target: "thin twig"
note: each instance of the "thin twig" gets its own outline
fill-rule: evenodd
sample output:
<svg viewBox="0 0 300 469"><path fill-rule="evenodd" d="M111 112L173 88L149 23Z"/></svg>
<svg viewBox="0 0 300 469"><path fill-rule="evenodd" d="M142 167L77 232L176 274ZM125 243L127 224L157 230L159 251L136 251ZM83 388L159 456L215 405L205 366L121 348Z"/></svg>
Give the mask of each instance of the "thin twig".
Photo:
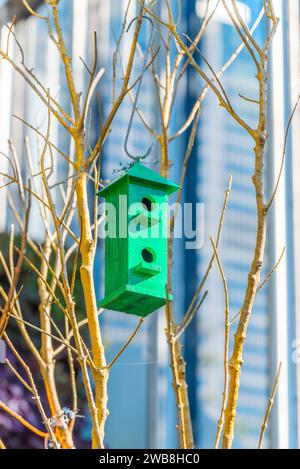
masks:
<svg viewBox="0 0 300 469"><path fill-rule="evenodd" d="M206 271L198 286L194 296L191 302L184 318L183 319L181 325L185 321L185 317L190 315L191 312L203 287L214 264L215 254L213 253ZM225 197L220 217L218 229L216 243L216 247L218 248L220 240L223 223L226 209L231 189L232 181L232 176L230 176L227 190L225 192ZM179 329L182 328L180 324Z"/></svg>
<svg viewBox="0 0 300 469"><path fill-rule="evenodd" d="M185 315L185 316L183 320L178 327L175 336L175 341L177 341L185 331L194 318L198 311L201 307L205 300L208 293L208 291L205 291L199 302L196 304L194 308L189 315Z"/></svg>
<svg viewBox="0 0 300 469"><path fill-rule="evenodd" d="M16 419L18 421L24 426L39 437L45 438L49 435L46 433L38 429L31 424L27 421L21 416L7 406L1 401L0 402L0 408Z"/></svg>
<svg viewBox="0 0 300 469"><path fill-rule="evenodd" d="M50 437L55 448L58 449L58 443L55 435L47 417L39 396L32 374L28 366L22 358L12 343L5 331L4 336L6 341L12 352L26 372L32 391L33 398L36 404L42 418L42 420L47 430Z"/></svg>
<svg viewBox="0 0 300 469"><path fill-rule="evenodd" d="M220 416L218 421L218 425L217 430L214 447L216 449L218 448L222 431L224 424L224 418L227 400L228 391L229 375L228 365L229 363L229 331L230 327L229 318L229 299L227 283L226 279L220 258L215 244L212 237L210 239L217 262L222 280L223 284L225 303L224 332L225 330L224 343L224 382L223 395Z"/></svg>
<svg viewBox="0 0 300 469"><path fill-rule="evenodd" d="M137 333L142 324L144 320L144 318L141 318L138 324L131 335L127 341L121 349L114 358L107 366L108 369L110 369L118 359L125 350L129 345Z"/></svg>
<svg viewBox="0 0 300 469"><path fill-rule="evenodd" d="M257 290L257 292L262 289L265 285L270 279L277 269L281 261L282 260L285 253L286 248L284 247L280 256L274 267L272 269L263 281L258 287Z"/></svg>
<svg viewBox="0 0 300 469"><path fill-rule="evenodd" d="M286 155L287 145L290 127L291 127L292 121L298 106L300 99L300 95L299 95L293 109L289 119L285 134L283 150L282 154L282 158L278 176L277 179L274 190L271 196L269 201L266 205L266 211L268 211L272 204L276 195L279 185L284 165Z"/></svg>
<svg viewBox="0 0 300 469"><path fill-rule="evenodd" d="M29 193L27 209L25 215L24 227L22 235L21 243L21 247L20 247L18 260L14 270L12 281L5 306L4 306L0 321L0 339L5 331L11 310L11 307L13 300L18 281L20 276L23 262L25 255L25 251L27 242L27 238L29 219L31 203L31 197Z"/></svg>
<svg viewBox="0 0 300 469"><path fill-rule="evenodd" d="M40 19L42 19L48 21L48 18L39 14L32 9L32 8L27 1L28 0L22 0L23 3L25 7L31 15L36 17Z"/></svg>
<svg viewBox="0 0 300 469"><path fill-rule="evenodd" d="M262 425L259 439L258 448L259 449L263 448L262 447L264 437L268 424L269 419L274 402L278 387L280 375L282 367L282 362L280 362L273 389L272 392L268 405L264 419Z"/></svg>

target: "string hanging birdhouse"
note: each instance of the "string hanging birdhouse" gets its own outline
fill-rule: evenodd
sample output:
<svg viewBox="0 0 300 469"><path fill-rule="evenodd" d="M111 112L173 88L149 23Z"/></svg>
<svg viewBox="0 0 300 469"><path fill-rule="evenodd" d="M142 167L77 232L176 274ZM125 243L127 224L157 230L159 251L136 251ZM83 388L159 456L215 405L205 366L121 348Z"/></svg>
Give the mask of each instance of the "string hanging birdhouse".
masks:
<svg viewBox="0 0 300 469"><path fill-rule="evenodd" d="M143 16L151 23L151 31L150 40L144 58L143 66L124 143L124 151L132 161L124 170L123 174L109 185L101 190L97 195L105 198L107 215L106 222L105 253L105 298L100 301L99 306L108 309L144 317L166 304L166 291L168 264L167 242L168 228L168 196L178 190L178 186L144 165L141 161L148 157L152 148L152 144L143 155L133 155L128 149L128 139L137 105L142 79L147 67L148 54L153 40L153 22L149 17ZM172 301L172 297L169 293L168 301ZM129 29L134 19L127 29Z"/></svg>

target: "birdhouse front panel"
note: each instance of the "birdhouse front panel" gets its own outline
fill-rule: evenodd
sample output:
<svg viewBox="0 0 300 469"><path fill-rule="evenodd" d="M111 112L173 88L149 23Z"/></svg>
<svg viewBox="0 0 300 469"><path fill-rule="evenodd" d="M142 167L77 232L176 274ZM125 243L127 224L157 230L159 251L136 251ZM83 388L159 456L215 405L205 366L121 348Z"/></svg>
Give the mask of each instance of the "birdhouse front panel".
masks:
<svg viewBox="0 0 300 469"><path fill-rule="evenodd" d="M134 182L130 185L129 194L129 201L131 209L129 211L129 231L128 244L129 248L128 265L128 286L136 295L136 304L132 304L131 307L135 314L141 307L139 300L141 294L144 297L143 302L146 312L163 306L166 302L167 264L167 227L168 223L167 208L167 196L164 191L152 186Z"/></svg>
<svg viewBox="0 0 300 469"><path fill-rule="evenodd" d="M105 298L98 304L104 308L141 316L145 316L166 304L167 262L168 198L168 194L177 190L178 186L138 163L133 166L121 177L102 190L98 193L106 198L107 210L105 248ZM108 205L113 206L115 210L108 210ZM169 295L169 302L173 297Z"/></svg>

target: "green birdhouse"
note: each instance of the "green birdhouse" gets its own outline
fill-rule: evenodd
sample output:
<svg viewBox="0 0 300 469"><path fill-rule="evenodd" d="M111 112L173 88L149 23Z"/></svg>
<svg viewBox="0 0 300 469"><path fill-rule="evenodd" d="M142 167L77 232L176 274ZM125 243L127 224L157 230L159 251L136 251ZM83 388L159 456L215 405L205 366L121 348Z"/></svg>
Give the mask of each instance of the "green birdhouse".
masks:
<svg viewBox="0 0 300 469"><path fill-rule="evenodd" d="M105 298L99 302L99 306L108 309L144 317L166 304L167 264L168 208L168 195L178 190L179 186L171 182L152 170L139 163L135 163L122 175L100 191L97 195L104 197L106 206L105 249ZM169 295L169 302L173 297Z"/></svg>

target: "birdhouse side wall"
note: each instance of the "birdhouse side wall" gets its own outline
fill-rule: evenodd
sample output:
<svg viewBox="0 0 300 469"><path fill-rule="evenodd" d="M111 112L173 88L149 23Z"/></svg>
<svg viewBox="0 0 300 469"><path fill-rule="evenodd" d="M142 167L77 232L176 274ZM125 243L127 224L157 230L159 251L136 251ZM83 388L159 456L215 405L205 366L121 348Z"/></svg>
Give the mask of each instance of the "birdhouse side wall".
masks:
<svg viewBox="0 0 300 469"><path fill-rule="evenodd" d="M128 240L127 213L124 213L124 208L120 202L120 196L128 198L128 184L125 180L113 188L115 189L106 195L106 205L111 204L115 209L115 216L110 216L106 223L114 223L114 226L108 227L112 236L106 236L105 241L105 295L107 296L126 286L128 275Z"/></svg>

